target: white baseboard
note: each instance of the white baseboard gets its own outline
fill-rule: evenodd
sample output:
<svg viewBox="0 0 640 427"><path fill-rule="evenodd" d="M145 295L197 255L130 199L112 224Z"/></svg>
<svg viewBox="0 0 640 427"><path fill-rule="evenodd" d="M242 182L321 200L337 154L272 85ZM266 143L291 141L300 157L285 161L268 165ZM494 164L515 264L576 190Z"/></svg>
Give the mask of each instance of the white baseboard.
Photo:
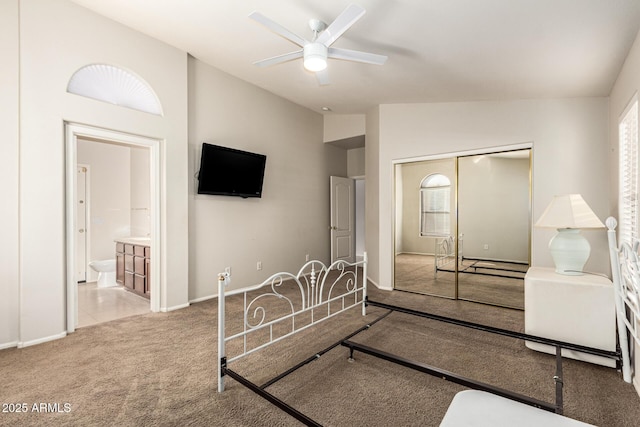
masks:
<svg viewBox="0 0 640 427"><path fill-rule="evenodd" d="M190 305L190 303L186 303L184 304L178 305L170 307L165 307L160 309L161 312L168 312L177 310L189 307Z"/></svg>
<svg viewBox="0 0 640 427"><path fill-rule="evenodd" d="M212 294L214 295L211 295L194 299L190 300L189 303L191 304L206 301L212 299L217 298L217 294Z"/></svg>
<svg viewBox="0 0 640 427"><path fill-rule="evenodd" d="M394 289L390 287L383 287L381 286L377 283L369 278L367 278L367 281L372 283L375 287L381 290L386 290L390 291Z"/></svg>
<svg viewBox="0 0 640 427"><path fill-rule="evenodd" d="M15 342L0 343L0 350L6 349L9 348L17 347L19 343L17 342L19 341L13 341Z"/></svg>
<svg viewBox="0 0 640 427"><path fill-rule="evenodd" d="M67 332L66 331L62 332L62 333L29 341L20 341L16 344L18 348L22 348L43 343L63 338L67 336Z"/></svg>
<svg viewBox="0 0 640 427"><path fill-rule="evenodd" d="M430 256L434 256L434 253L428 252L427 253L421 252L402 251L398 252L397 251L396 255L411 255Z"/></svg>
<svg viewBox="0 0 640 427"><path fill-rule="evenodd" d="M640 396L640 383L637 376L634 376L632 382L633 385L635 389L637 394Z"/></svg>

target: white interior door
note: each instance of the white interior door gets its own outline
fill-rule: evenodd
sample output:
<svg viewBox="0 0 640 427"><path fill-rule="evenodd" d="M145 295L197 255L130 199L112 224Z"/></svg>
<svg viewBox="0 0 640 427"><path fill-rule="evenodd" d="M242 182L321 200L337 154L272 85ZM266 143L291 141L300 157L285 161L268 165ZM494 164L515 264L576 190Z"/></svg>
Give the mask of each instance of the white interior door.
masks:
<svg viewBox="0 0 640 427"><path fill-rule="evenodd" d="M353 179L333 176L330 177L331 197L331 223L330 227L331 233L331 262L338 260L343 260L355 263L355 184Z"/></svg>
<svg viewBox="0 0 640 427"><path fill-rule="evenodd" d="M77 282L83 282L87 280L87 231L86 227L87 211L87 174L88 170L86 166L82 165L78 165L77 170L77 179L76 183L77 187L77 216L76 245L76 278Z"/></svg>

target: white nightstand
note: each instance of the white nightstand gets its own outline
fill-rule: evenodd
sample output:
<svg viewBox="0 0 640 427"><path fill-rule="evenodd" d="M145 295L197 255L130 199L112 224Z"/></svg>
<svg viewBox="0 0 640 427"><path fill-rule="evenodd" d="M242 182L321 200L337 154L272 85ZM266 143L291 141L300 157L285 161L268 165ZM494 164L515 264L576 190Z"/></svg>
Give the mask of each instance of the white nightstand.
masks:
<svg viewBox="0 0 640 427"><path fill-rule="evenodd" d="M603 276L588 274L573 276L557 274L553 268L531 267L525 275L525 333L610 351L616 351L616 333L614 291L611 281ZM616 367L616 361L608 358L562 349L563 356L611 367ZM555 347L526 341L526 347L539 351L555 354Z"/></svg>

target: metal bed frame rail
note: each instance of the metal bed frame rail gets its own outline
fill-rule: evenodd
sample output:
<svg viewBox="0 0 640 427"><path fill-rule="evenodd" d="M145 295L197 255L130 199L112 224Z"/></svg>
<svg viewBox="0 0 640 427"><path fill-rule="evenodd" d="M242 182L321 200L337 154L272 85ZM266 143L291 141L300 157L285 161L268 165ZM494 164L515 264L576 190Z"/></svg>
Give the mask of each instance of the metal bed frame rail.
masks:
<svg viewBox="0 0 640 427"><path fill-rule="evenodd" d="M316 360L329 351L340 345L349 348L351 360L355 351L370 355L412 369L473 389L485 391L544 410L562 415L564 406L563 395L563 373L562 362L563 358L561 352L563 348L611 358L620 361L620 351L613 352L540 337L433 314L373 301L367 298L366 304L388 310L383 315L321 351L315 354L279 375L261 385L256 385L223 364L223 373L233 378L243 385L308 426L320 426L321 424L291 406L267 391L266 388L306 365ZM394 312L398 312L430 319L519 339L550 345L556 348L555 361L555 372L552 378L555 384L555 402L551 403L513 392L497 386L475 380L426 364L408 359L377 349L354 342L349 340L372 326Z"/></svg>
<svg viewBox="0 0 640 427"><path fill-rule="evenodd" d="M454 382L467 387L485 391L542 409L560 414L563 414L563 396L562 349L567 349L614 359L619 362L621 358L620 351L609 351L541 337L517 332L480 324L419 311L375 301L368 300L366 304L390 310L434 320L514 338L553 346L556 350L556 371L553 377L555 384L556 399L555 403L548 403L506 390L496 386L474 380L431 366L416 362L346 340L342 345L350 348L351 354L355 350L374 356L432 375Z"/></svg>
<svg viewBox="0 0 640 427"><path fill-rule="evenodd" d="M563 414L563 391L562 348L614 359L620 364L622 358L620 348L616 351L609 351L531 335L429 313L369 300L366 294L366 254L363 263L355 263L363 266L362 287L358 288L356 279L354 288L336 299L361 291L363 298L348 306L343 305L342 309L302 327L296 328L284 336L270 341L268 345L357 305L362 304L362 314L366 314L366 306L378 307L387 310L384 314L345 337L311 356L261 385L257 385L229 368L228 362L255 351L244 348L243 353L233 359L227 359L225 352L225 344L228 339L235 339L258 328L269 327L270 321L251 327L247 322L247 313L258 296L247 305L246 292L258 289L270 281L276 274L261 285L224 294L225 276L219 276L219 347L218 370L218 392L224 391L224 376L229 376L308 426L321 426L319 423L268 392L267 388L304 366L316 360L335 347L342 346L349 348L351 360L356 351L376 357L473 389L485 391L541 409L559 414ZM385 318L393 312L397 312L518 339L549 345L555 347L555 372L552 378L555 384L555 402L551 403L516 393L494 385L482 382L435 367L354 342L351 339ZM234 294L245 293L245 331L228 338L224 338L224 298ZM303 310L315 308L335 299L316 297L315 302ZM298 285L303 289L299 279L301 272L296 276ZM314 289L313 280L309 280L309 289ZM273 289L279 298L286 298L278 293ZM288 319L290 315L282 317Z"/></svg>

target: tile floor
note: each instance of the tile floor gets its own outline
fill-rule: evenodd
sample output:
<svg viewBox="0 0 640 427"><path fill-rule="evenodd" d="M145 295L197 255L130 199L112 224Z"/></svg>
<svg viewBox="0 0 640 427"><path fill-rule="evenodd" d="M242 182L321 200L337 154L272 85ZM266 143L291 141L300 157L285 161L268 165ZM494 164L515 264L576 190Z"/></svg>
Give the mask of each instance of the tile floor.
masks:
<svg viewBox="0 0 640 427"><path fill-rule="evenodd" d="M127 291L121 286L106 288L98 288L96 282L78 283L78 327L84 327L114 320L121 318L150 312L150 304L149 300Z"/></svg>

